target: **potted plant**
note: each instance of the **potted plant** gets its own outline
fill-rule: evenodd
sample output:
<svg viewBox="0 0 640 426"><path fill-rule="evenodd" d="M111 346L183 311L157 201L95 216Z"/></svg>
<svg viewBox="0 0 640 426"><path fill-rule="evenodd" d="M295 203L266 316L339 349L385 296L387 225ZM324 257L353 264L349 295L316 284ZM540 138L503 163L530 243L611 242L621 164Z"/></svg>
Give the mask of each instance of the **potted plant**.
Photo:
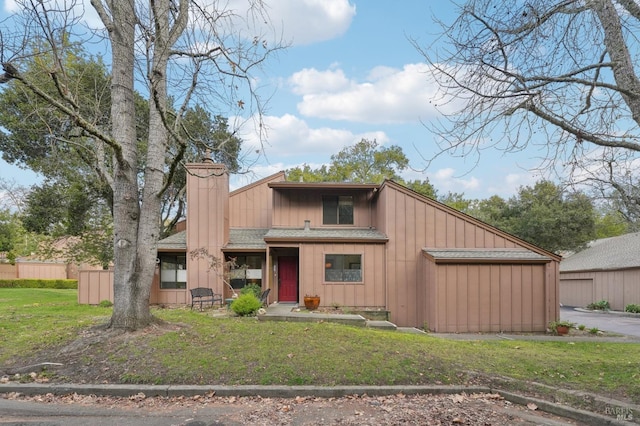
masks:
<svg viewBox="0 0 640 426"><path fill-rule="evenodd" d="M311 295L305 295L304 300L305 308L310 311L316 310L319 306L320 302L320 297L317 295L309 296Z"/></svg>
<svg viewBox="0 0 640 426"><path fill-rule="evenodd" d="M549 327L552 332L559 335L565 335L569 333L570 328L574 327L574 323L570 322L566 320L560 320L558 321L554 321L549 324Z"/></svg>

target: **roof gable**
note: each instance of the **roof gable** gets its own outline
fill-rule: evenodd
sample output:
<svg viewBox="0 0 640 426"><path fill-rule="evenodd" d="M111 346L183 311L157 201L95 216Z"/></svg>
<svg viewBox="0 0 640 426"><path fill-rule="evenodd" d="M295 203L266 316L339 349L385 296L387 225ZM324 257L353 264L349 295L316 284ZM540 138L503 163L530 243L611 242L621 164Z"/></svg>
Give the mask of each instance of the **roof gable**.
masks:
<svg viewBox="0 0 640 426"><path fill-rule="evenodd" d="M561 261L561 256L530 243L467 214L459 211L438 201L422 195L392 180L387 180L381 185L380 192L387 190L397 191L408 197L411 197L432 207L437 210L462 220L482 229L490 232L520 247L524 248L547 258L557 261ZM455 247L459 249L465 247Z"/></svg>

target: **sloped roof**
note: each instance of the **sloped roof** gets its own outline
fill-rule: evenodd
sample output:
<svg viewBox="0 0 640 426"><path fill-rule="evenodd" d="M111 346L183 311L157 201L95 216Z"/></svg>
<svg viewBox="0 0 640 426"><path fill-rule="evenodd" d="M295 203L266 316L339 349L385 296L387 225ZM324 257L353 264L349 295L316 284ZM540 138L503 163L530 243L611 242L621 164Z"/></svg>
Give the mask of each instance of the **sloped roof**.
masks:
<svg viewBox="0 0 640 426"><path fill-rule="evenodd" d="M384 242L388 241L388 236L375 229L366 228L354 229L338 229L314 228L310 229L296 228L271 228L264 237L266 241L353 241Z"/></svg>
<svg viewBox="0 0 640 426"><path fill-rule="evenodd" d="M524 248L450 248L446 249L430 248L424 248L423 252L436 261L447 261L452 262L465 261L488 262L493 261L534 262L547 262L552 260L551 258Z"/></svg>
<svg viewBox="0 0 640 426"><path fill-rule="evenodd" d="M256 228L231 228L230 231L229 240L228 244L223 247L224 250L266 250L266 244L264 239L268 229Z"/></svg>
<svg viewBox="0 0 640 426"><path fill-rule="evenodd" d="M186 250L186 231L181 231L167 237L163 239L158 241L157 246L158 250L163 251L172 251L170 250L182 251Z"/></svg>
<svg viewBox="0 0 640 426"><path fill-rule="evenodd" d="M564 259L560 264L560 272L565 272L593 270L610 270L640 267L640 232L614 237L596 240L587 248Z"/></svg>
<svg viewBox="0 0 640 426"><path fill-rule="evenodd" d="M230 229L229 242L224 248L226 250L262 250L266 249L264 237L268 230L267 229L237 228ZM163 251L182 251L186 250L186 231L180 231L158 242L158 250Z"/></svg>
<svg viewBox="0 0 640 426"><path fill-rule="evenodd" d="M504 238L509 241L513 242L525 250L529 250L553 261L559 261L563 258L558 254L554 253L528 242L516 236L463 212L436 200L425 196L407 187L392 180L387 179L383 183L377 193L384 191L386 187L390 187L407 195L421 200L428 205L455 217L457 217L469 223L490 231Z"/></svg>

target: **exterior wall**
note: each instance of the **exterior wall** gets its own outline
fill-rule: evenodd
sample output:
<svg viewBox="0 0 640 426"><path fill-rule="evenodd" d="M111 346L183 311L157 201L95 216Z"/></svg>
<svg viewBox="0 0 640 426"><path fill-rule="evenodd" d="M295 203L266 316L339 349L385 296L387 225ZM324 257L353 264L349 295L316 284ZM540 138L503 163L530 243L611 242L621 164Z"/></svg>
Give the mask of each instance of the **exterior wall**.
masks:
<svg viewBox="0 0 640 426"><path fill-rule="evenodd" d="M67 279L68 276L67 271L67 264L61 263L39 262L16 262L17 270L17 278L46 279Z"/></svg>
<svg viewBox="0 0 640 426"><path fill-rule="evenodd" d="M113 288L113 271L95 270L80 270L78 274L78 303L96 305L105 300L114 301Z"/></svg>
<svg viewBox="0 0 640 426"><path fill-rule="evenodd" d="M17 265L15 265L0 263L0 279L13 279L17 278L18 271L17 269Z"/></svg>
<svg viewBox="0 0 640 426"><path fill-rule="evenodd" d="M281 181L285 181L285 175L283 171L247 186L231 192L229 199L230 205L230 228L270 228L272 219L273 190L267 186L269 182Z"/></svg>
<svg viewBox="0 0 640 426"><path fill-rule="evenodd" d="M622 270L583 272L561 272L560 277L560 303L569 306L584 306L590 303L605 300L609 302L611 309L623 311L628 304L640 304L640 268Z"/></svg>
<svg viewBox="0 0 640 426"><path fill-rule="evenodd" d="M369 192L361 191L333 191L329 190L323 191L278 190L273 192L273 227L296 227L303 228L305 220L311 220L310 224L312 228L323 227L322 195L353 195L354 199L354 225L330 225L330 227L342 226L349 227L368 227L372 225L372 210L370 200L367 199Z"/></svg>
<svg viewBox="0 0 640 426"><path fill-rule="evenodd" d="M383 244L333 243L315 243L313 244L301 244L299 250L299 302L302 303L305 295L319 295L321 299L321 306L330 306L336 303L342 306L356 307L381 308L386 307L385 264L385 249ZM324 276L325 254L362 254L363 283L325 283Z"/></svg>
<svg viewBox="0 0 640 426"><path fill-rule="evenodd" d="M218 274L214 271L209 271L209 264L207 259L192 259L189 253L196 249L205 248L210 255L223 259L221 248L229 241L229 178L224 165L207 162L188 164L187 185L187 230L186 234L187 248L187 288L206 287L212 288L215 293L223 293L224 285ZM167 298L178 298L177 291L188 294L188 290L172 290L168 292L176 292L175 297L167 293Z"/></svg>
<svg viewBox="0 0 640 426"><path fill-rule="evenodd" d="M431 262L436 275L435 280L430 282L434 296L428 303L428 325L431 330L439 332L494 332L507 331L522 332L545 331L548 321L546 311L546 294L542 285L545 281L545 265L497 264L449 264L435 265Z"/></svg>
<svg viewBox="0 0 640 426"><path fill-rule="evenodd" d="M440 288L434 286L436 282L441 285L440 280L444 278L440 269L422 264L422 249L426 247L431 248L514 248L519 247L534 248L511 236L446 206L423 197L393 182L387 182L381 189L377 202L378 208L374 225L389 237L386 249L387 268L386 275L388 286L387 308L390 312L390 320L400 326L422 326L426 320L430 328L434 322L442 319L434 316L434 303L440 295L433 294ZM559 317L558 262L553 261L540 268L543 273L535 273L535 285L546 302L543 314L545 324ZM513 275L512 279L516 284L528 278ZM536 321L536 328L541 325ZM515 323L513 327L521 327Z"/></svg>

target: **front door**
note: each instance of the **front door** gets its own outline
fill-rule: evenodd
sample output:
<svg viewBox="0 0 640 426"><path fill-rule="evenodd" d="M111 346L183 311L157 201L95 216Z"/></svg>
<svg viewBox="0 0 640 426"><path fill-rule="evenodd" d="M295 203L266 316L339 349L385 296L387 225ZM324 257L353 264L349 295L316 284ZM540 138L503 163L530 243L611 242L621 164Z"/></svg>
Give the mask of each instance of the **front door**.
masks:
<svg viewBox="0 0 640 426"><path fill-rule="evenodd" d="M298 302L298 258L294 256L282 256L278 258L278 298L280 302Z"/></svg>

